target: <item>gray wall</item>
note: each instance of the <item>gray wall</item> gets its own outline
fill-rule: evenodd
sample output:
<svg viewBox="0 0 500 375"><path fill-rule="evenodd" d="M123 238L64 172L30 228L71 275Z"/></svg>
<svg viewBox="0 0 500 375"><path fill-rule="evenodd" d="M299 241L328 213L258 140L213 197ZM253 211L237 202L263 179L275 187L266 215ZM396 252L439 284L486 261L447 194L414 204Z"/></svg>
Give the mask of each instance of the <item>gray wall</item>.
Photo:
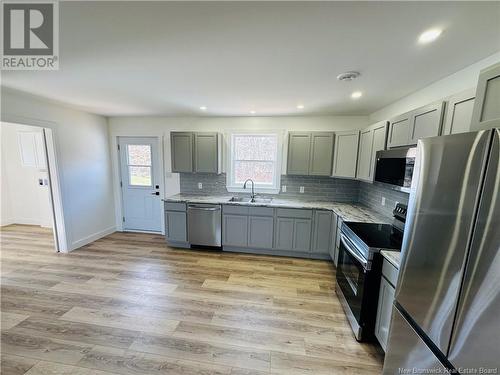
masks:
<svg viewBox="0 0 500 375"><path fill-rule="evenodd" d="M362 204L367 206L387 216L392 216L392 211L397 201L398 202L406 204L408 203L409 194L400 192L364 182L359 182L359 190L358 201ZM386 197L385 206L382 206L382 197Z"/></svg>
<svg viewBox="0 0 500 375"><path fill-rule="evenodd" d="M280 197L290 197L308 199L329 200L343 202L356 202L358 199L359 181L344 179L338 179L327 177L293 176L281 175L281 186L286 185L287 189L286 193L280 192ZM226 187L226 175L222 174L218 175L214 174L198 174L182 173L180 176L180 189L181 193L190 194L212 194L217 195L228 194ZM304 186L305 192L304 194L299 193L300 186ZM199 190L197 186L200 181L203 185L203 189Z"/></svg>
<svg viewBox="0 0 500 375"><path fill-rule="evenodd" d="M347 179L340 179L328 177L294 176L281 175L281 185L287 185L287 193L280 192L279 197L284 197L333 201L344 202L358 202L373 209L374 210L390 217L397 201L407 205L409 195L404 193L360 181ZM214 174L198 174L184 173L180 175L180 193L189 194L224 195L229 194L226 189L226 175L222 174L218 175ZM304 186L305 190L304 194L299 193L299 186ZM197 187L198 182L203 183L203 189L200 191ZM382 197L386 198L385 205L382 207Z"/></svg>

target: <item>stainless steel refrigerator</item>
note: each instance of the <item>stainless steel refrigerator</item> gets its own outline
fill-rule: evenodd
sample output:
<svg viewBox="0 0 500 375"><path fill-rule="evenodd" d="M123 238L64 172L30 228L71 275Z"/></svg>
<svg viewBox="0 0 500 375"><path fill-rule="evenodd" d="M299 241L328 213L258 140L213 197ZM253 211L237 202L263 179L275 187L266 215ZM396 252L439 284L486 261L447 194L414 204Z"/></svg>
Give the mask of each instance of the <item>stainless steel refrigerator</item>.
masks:
<svg viewBox="0 0 500 375"><path fill-rule="evenodd" d="M384 374L421 373L445 373L446 368L469 374L466 369L496 369L500 373L500 199L499 149L500 137L499 128L485 131L422 139L418 141L417 153L402 248L402 263L396 290L389 340L384 366Z"/></svg>

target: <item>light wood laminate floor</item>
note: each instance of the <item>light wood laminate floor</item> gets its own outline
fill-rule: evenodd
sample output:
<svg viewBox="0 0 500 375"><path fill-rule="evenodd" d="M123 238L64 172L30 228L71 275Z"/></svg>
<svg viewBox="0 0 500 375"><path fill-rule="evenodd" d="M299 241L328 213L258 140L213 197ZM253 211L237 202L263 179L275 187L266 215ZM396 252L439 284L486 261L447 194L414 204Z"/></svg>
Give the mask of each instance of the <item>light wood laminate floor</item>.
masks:
<svg viewBox="0 0 500 375"><path fill-rule="evenodd" d="M222 374L241 375L264 374L380 374L383 356L375 345L356 343L334 291L335 271L330 262L289 258L174 249L167 247L162 236L146 234L115 233L68 254L55 254L51 231L33 226L14 225L1 228L1 371L2 375L21 374Z"/></svg>

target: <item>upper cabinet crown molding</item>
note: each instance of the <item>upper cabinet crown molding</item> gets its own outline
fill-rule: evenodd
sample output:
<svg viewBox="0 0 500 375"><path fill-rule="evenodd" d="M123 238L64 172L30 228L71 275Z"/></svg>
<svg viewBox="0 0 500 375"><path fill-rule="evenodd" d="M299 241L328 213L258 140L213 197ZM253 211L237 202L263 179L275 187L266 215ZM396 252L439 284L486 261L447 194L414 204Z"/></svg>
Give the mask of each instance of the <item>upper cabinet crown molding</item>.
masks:
<svg viewBox="0 0 500 375"><path fill-rule="evenodd" d="M470 131L473 110L475 99L475 89L471 88L447 98L446 113L443 128L443 135L447 135L468 132Z"/></svg>
<svg viewBox="0 0 500 375"><path fill-rule="evenodd" d="M329 176L331 172L333 151L334 136L334 132L289 132L287 160L287 174L292 175L304 175Z"/></svg>
<svg viewBox="0 0 500 375"><path fill-rule="evenodd" d="M222 164L221 156L222 144L221 134L213 132L171 132L170 136L171 144L171 168L173 173L220 173Z"/></svg>
<svg viewBox="0 0 500 375"><path fill-rule="evenodd" d="M476 97L474 105L471 126L471 130L477 131L478 130L487 129L500 126L500 63L498 63L481 71L480 73L476 90Z"/></svg>
<svg viewBox="0 0 500 375"><path fill-rule="evenodd" d="M441 101L439 102L430 104L416 109L396 117L389 121L389 133L387 145L389 148L396 147L416 145L418 139L441 135L443 118L445 105L445 102Z"/></svg>
<svg viewBox="0 0 500 375"><path fill-rule="evenodd" d="M344 131L335 133L334 161L333 166L332 177L349 178L355 178L357 165L358 148L360 133L359 129L354 131Z"/></svg>

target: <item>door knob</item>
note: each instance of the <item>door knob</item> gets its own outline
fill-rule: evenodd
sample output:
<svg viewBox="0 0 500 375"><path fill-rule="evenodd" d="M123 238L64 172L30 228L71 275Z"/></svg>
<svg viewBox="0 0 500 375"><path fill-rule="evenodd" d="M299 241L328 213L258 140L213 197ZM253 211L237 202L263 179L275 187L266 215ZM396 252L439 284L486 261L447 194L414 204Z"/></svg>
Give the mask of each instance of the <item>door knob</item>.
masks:
<svg viewBox="0 0 500 375"><path fill-rule="evenodd" d="M154 192L152 193L151 194L151 195L155 195L159 196L161 194L158 192Z"/></svg>

